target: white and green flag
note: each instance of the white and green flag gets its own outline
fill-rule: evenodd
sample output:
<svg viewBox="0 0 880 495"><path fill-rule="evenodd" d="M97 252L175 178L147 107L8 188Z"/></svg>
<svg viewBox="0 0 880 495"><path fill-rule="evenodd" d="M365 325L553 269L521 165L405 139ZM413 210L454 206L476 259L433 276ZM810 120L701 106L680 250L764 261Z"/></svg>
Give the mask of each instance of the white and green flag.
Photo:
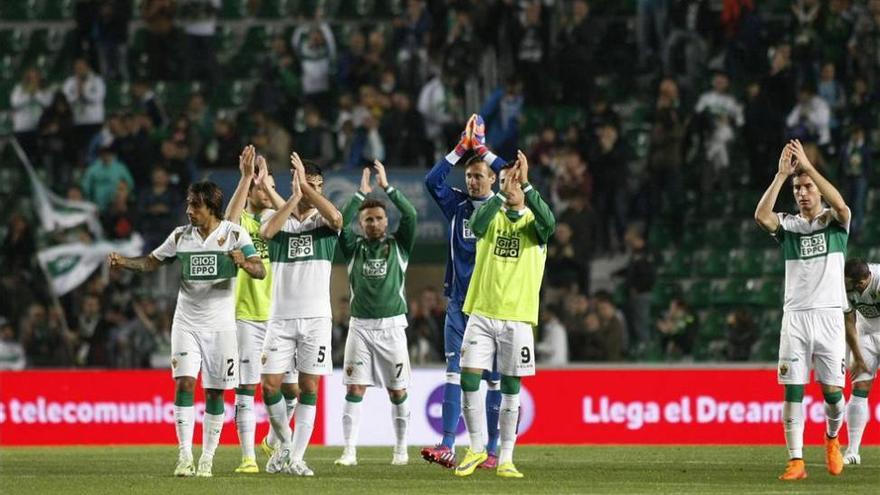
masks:
<svg viewBox="0 0 880 495"><path fill-rule="evenodd" d="M53 291L56 295L61 296L74 289L87 280L96 269L106 262L106 258L110 252L117 252L128 257L140 256L143 248L143 240L139 234L133 234L131 238L123 241L114 242L103 240L90 243L73 242L56 245L39 251L37 258L51 285Z"/></svg>

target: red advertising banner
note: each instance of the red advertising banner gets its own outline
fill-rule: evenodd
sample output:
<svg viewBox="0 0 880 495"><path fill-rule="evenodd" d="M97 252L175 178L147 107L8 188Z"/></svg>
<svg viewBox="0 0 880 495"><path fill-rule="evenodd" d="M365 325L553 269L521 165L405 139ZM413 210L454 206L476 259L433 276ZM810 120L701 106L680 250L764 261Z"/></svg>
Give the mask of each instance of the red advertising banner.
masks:
<svg viewBox="0 0 880 495"><path fill-rule="evenodd" d="M0 372L0 445L143 444L177 444L174 422L174 383L168 370L128 371L59 371ZM226 424L220 441L225 444L237 444L238 440L234 422L234 391L226 392ZM268 431L268 420L258 389L255 404L258 443ZM197 423L193 443L201 444L201 423L204 412L204 392L198 385L195 400ZM317 444L324 444L323 422L317 420L311 441ZM320 400L318 418L322 418Z"/></svg>
<svg viewBox="0 0 880 495"><path fill-rule="evenodd" d="M521 394L520 443L543 444L784 444L781 421L781 386L777 385L774 369L686 369L610 368L598 369L540 370L537 376L524 379ZM176 444L173 411L173 382L168 371L46 371L0 372L0 445L141 444ZM416 370L409 395L412 402L411 441L438 438L444 372L440 369ZM333 443L326 430L341 428L341 414L332 406L334 392L327 387L342 387L339 377L322 380L312 444ZM808 386L804 402L806 423L805 443L821 444L824 425L824 408L820 388L815 384ZM880 401L870 402L870 421L863 439L864 445L880 445ZM234 445L238 441L233 418L233 395L231 390L226 395L227 422L221 442ZM267 417L258 392L256 404L258 442L268 429ZM195 398L199 422L204 409L204 395L199 389ZM377 410L364 410L364 418L388 419ZM201 429L198 425L194 440L200 443ZM841 433L844 444L846 440L845 426Z"/></svg>
<svg viewBox="0 0 880 495"><path fill-rule="evenodd" d="M607 444L785 444L781 420L783 388L776 383L775 369L689 369L628 369L544 371L523 380L522 408L519 443ZM812 384L807 387L804 402L806 425L805 444L822 444L825 421L823 399L819 385ZM880 444L880 404L873 401L870 405L870 419L863 438L863 445ZM841 441L846 442L846 425L841 429ZM844 397L849 398L848 388Z"/></svg>

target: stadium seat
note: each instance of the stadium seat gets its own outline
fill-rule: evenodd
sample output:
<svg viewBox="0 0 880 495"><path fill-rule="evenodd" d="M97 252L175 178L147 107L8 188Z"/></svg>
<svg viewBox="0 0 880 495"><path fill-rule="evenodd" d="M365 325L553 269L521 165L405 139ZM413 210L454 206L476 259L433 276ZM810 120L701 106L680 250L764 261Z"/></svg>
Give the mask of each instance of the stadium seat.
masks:
<svg viewBox="0 0 880 495"><path fill-rule="evenodd" d="M72 19L74 16L74 0L44 0L43 7L39 13L39 17L41 20L56 21Z"/></svg>
<svg viewBox="0 0 880 495"><path fill-rule="evenodd" d="M734 279L718 279L711 282L710 291L711 289L710 300L714 306L722 306L738 304L746 298L747 294L744 283Z"/></svg>
<svg viewBox="0 0 880 495"><path fill-rule="evenodd" d="M279 20L287 17L290 13L290 9L292 2L288 0L262 0L257 11L256 16L262 19L270 19Z"/></svg>
<svg viewBox="0 0 880 495"><path fill-rule="evenodd" d="M669 302L673 296L674 296L681 291L678 285L673 283L666 283L658 282L653 286L651 293L651 307L653 313L659 315L668 307Z"/></svg>
<svg viewBox="0 0 880 495"><path fill-rule="evenodd" d="M28 21L35 18L37 11L37 0L2 0L0 3L0 20L7 21Z"/></svg>
<svg viewBox="0 0 880 495"><path fill-rule="evenodd" d="M728 254L721 251L706 249L702 249L694 253L693 258L693 267L696 275L704 277L722 277L727 275Z"/></svg>
<svg viewBox="0 0 880 495"><path fill-rule="evenodd" d="M218 109L236 107L243 105L249 100L251 92L253 88L253 82L246 80L237 80L233 81L225 81L220 84L218 84L211 99L211 107Z"/></svg>
<svg viewBox="0 0 880 495"><path fill-rule="evenodd" d="M0 94L9 96L15 83L17 82L16 77L17 67L12 56L8 55L0 56L0 83L12 83L8 87L8 91L4 92L0 92ZM0 99L4 100L3 105L10 105L9 98L1 98Z"/></svg>
<svg viewBox="0 0 880 495"><path fill-rule="evenodd" d="M767 308L781 308L783 303L784 285L784 281L774 278L764 279L757 291L749 298L752 303Z"/></svg>
<svg viewBox="0 0 880 495"><path fill-rule="evenodd" d="M685 299L692 308L697 309L701 309L709 307L711 303L710 281L704 279L689 282L691 283L682 282L683 287L687 287L684 290Z"/></svg>
<svg viewBox="0 0 880 495"><path fill-rule="evenodd" d="M6 95L6 98L0 98L0 110L9 110L11 107L11 103L10 99L12 91L17 81L10 79L0 80L0 95ZM0 62L2 62L1 58Z"/></svg>
<svg viewBox="0 0 880 495"><path fill-rule="evenodd" d="M360 18L372 16L375 4L375 0L339 0L338 5L334 11L336 17L344 19L360 19Z"/></svg>
<svg viewBox="0 0 880 495"><path fill-rule="evenodd" d="M762 256L762 271L763 275L776 277L784 275L785 269L783 257L780 248L774 248L772 249L764 249Z"/></svg>
<svg viewBox="0 0 880 495"><path fill-rule="evenodd" d="M19 54L25 50L27 46L27 40L24 31L20 29L4 29L0 31L0 55L15 55Z"/></svg>
<svg viewBox="0 0 880 495"><path fill-rule="evenodd" d="M670 278L687 276L690 272L690 255L681 250L671 248L662 251L662 261L657 268L657 272L660 277L665 277Z"/></svg>
<svg viewBox="0 0 880 495"><path fill-rule="evenodd" d="M729 252L728 263L728 267L727 271L728 275L735 277L753 277L762 275L762 251L758 251L749 249L736 249Z"/></svg>
<svg viewBox="0 0 880 495"><path fill-rule="evenodd" d="M741 246L762 247L768 247L776 244L772 237L759 226L751 217L740 222L737 232L737 236Z"/></svg>
<svg viewBox="0 0 880 495"><path fill-rule="evenodd" d="M119 111L129 107L132 103L132 99L130 91L130 85L127 83L110 80L106 82L106 86L105 109L109 112Z"/></svg>
<svg viewBox="0 0 880 495"><path fill-rule="evenodd" d="M239 20L244 18L247 14L247 0L223 0L219 14L219 18L226 20ZM272 0L263 0L262 5L268 3L272 3ZM274 0L275 1L283 1L281 0Z"/></svg>
<svg viewBox="0 0 880 495"><path fill-rule="evenodd" d="M404 11L406 2L402 0L376 0L376 4L374 10L374 16L384 18L392 18L398 16Z"/></svg>

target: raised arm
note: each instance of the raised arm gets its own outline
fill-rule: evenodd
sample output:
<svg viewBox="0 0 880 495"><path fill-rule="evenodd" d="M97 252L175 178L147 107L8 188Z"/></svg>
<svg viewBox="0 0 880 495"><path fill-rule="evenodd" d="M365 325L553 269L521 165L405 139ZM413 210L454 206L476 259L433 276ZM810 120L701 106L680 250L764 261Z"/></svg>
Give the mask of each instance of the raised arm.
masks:
<svg viewBox="0 0 880 495"><path fill-rule="evenodd" d="M271 239L280 231L284 224L296 208L303 196L301 186L301 179L295 171L292 175L291 186L292 195L282 206L261 225L260 232L261 237L266 240Z"/></svg>
<svg viewBox="0 0 880 495"><path fill-rule="evenodd" d="M244 210L251 185L255 177L255 148L251 145L246 145L239 157L239 167L241 174L239 182L227 206L225 213L225 219L236 224L240 223L240 219L241 215Z"/></svg>
<svg viewBox="0 0 880 495"><path fill-rule="evenodd" d="M163 262L150 255L130 258L123 256L116 252L111 252L108 256L109 265L111 269L120 268L143 273L155 271Z"/></svg>
<svg viewBox="0 0 880 495"><path fill-rule="evenodd" d="M410 201L400 191L393 187L388 182L386 172L382 163L375 159L374 164L377 174L377 184L384 189L393 203L401 213L401 219L397 230L395 234L395 238L408 254L412 252L415 244L417 223L417 211Z"/></svg>
<svg viewBox="0 0 880 495"><path fill-rule="evenodd" d="M475 209L470 218L470 227L472 232L476 237L481 238L485 235L492 221L507 199L503 190L499 192L483 203L479 208Z"/></svg>
<svg viewBox="0 0 880 495"><path fill-rule="evenodd" d="M848 226L851 215L850 210L839 192L828 180L824 178L809 160L802 145L799 140L792 140L788 145L797 160L797 164L806 172L816 185L820 193L828 204L835 212L837 220L844 226Z"/></svg>
<svg viewBox="0 0 880 495"><path fill-rule="evenodd" d="M778 169L771 184L764 193L758 203L754 216L757 223L767 232L774 233L778 230L780 224L779 219L773 209L781 189L794 170L792 163L792 152L787 145L781 153L778 163Z"/></svg>
<svg viewBox="0 0 880 495"><path fill-rule="evenodd" d="M278 210L284 206L285 202L284 198L280 195L274 187L270 187L267 181L264 180L268 173L268 166L264 156L260 155L257 155L255 161L255 186L261 189L269 198L273 209Z"/></svg>
<svg viewBox="0 0 880 495"><path fill-rule="evenodd" d="M343 226L343 219L342 215L336 207L326 198L311 186L305 179L304 167L298 153L291 153L291 163L295 170L296 174L300 176L300 186L302 190L303 197L307 198L312 205L314 205L329 227L337 232L341 230Z"/></svg>
<svg viewBox="0 0 880 495"><path fill-rule="evenodd" d="M552 211L549 206L542 198L540 194L528 181L528 161L526 156L521 150L517 150L517 164L519 181L525 196L526 203L535 216L535 226L538 238L543 244L547 243L554 232L556 227L556 220Z"/></svg>
<svg viewBox="0 0 880 495"><path fill-rule="evenodd" d="M357 235L354 231L352 225L356 220L359 209L365 198L372 190L370 183L370 168L364 168L362 174L360 188L355 194L346 204L343 208L343 228L339 237L339 245L345 259L348 260L353 256L357 241Z"/></svg>

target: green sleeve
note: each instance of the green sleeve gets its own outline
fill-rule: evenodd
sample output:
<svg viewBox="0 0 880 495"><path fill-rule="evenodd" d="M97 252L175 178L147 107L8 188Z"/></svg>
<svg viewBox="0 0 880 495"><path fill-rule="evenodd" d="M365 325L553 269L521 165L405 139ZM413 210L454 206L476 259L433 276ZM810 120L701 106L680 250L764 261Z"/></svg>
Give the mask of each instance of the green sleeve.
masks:
<svg viewBox="0 0 880 495"><path fill-rule="evenodd" d="M470 227L472 232L476 237L481 238L485 235L492 221L503 205L505 200L503 194L499 192L491 198L485 202L473 212L470 218Z"/></svg>
<svg viewBox="0 0 880 495"><path fill-rule="evenodd" d="M413 251L416 238L417 211L410 201L406 198L404 194L395 188L389 187L386 191L389 197L401 214L401 219L397 230L395 234L395 238L400 246L409 254Z"/></svg>
<svg viewBox="0 0 880 495"><path fill-rule="evenodd" d="M531 209L535 216L535 226L539 240L546 245L555 230L556 226L556 220L550 208L542 198L535 188L531 184L527 183L523 187L527 206Z"/></svg>
<svg viewBox="0 0 880 495"><path fill-rule="evenodd" d="M343 228L339 237L339 246L346 260L350 259L354 252L358 236L354 231L352 224L356 220L359 208L366 196L360 192L356 192L352 199L344 206L342 211L343 221Z"/></svg>

